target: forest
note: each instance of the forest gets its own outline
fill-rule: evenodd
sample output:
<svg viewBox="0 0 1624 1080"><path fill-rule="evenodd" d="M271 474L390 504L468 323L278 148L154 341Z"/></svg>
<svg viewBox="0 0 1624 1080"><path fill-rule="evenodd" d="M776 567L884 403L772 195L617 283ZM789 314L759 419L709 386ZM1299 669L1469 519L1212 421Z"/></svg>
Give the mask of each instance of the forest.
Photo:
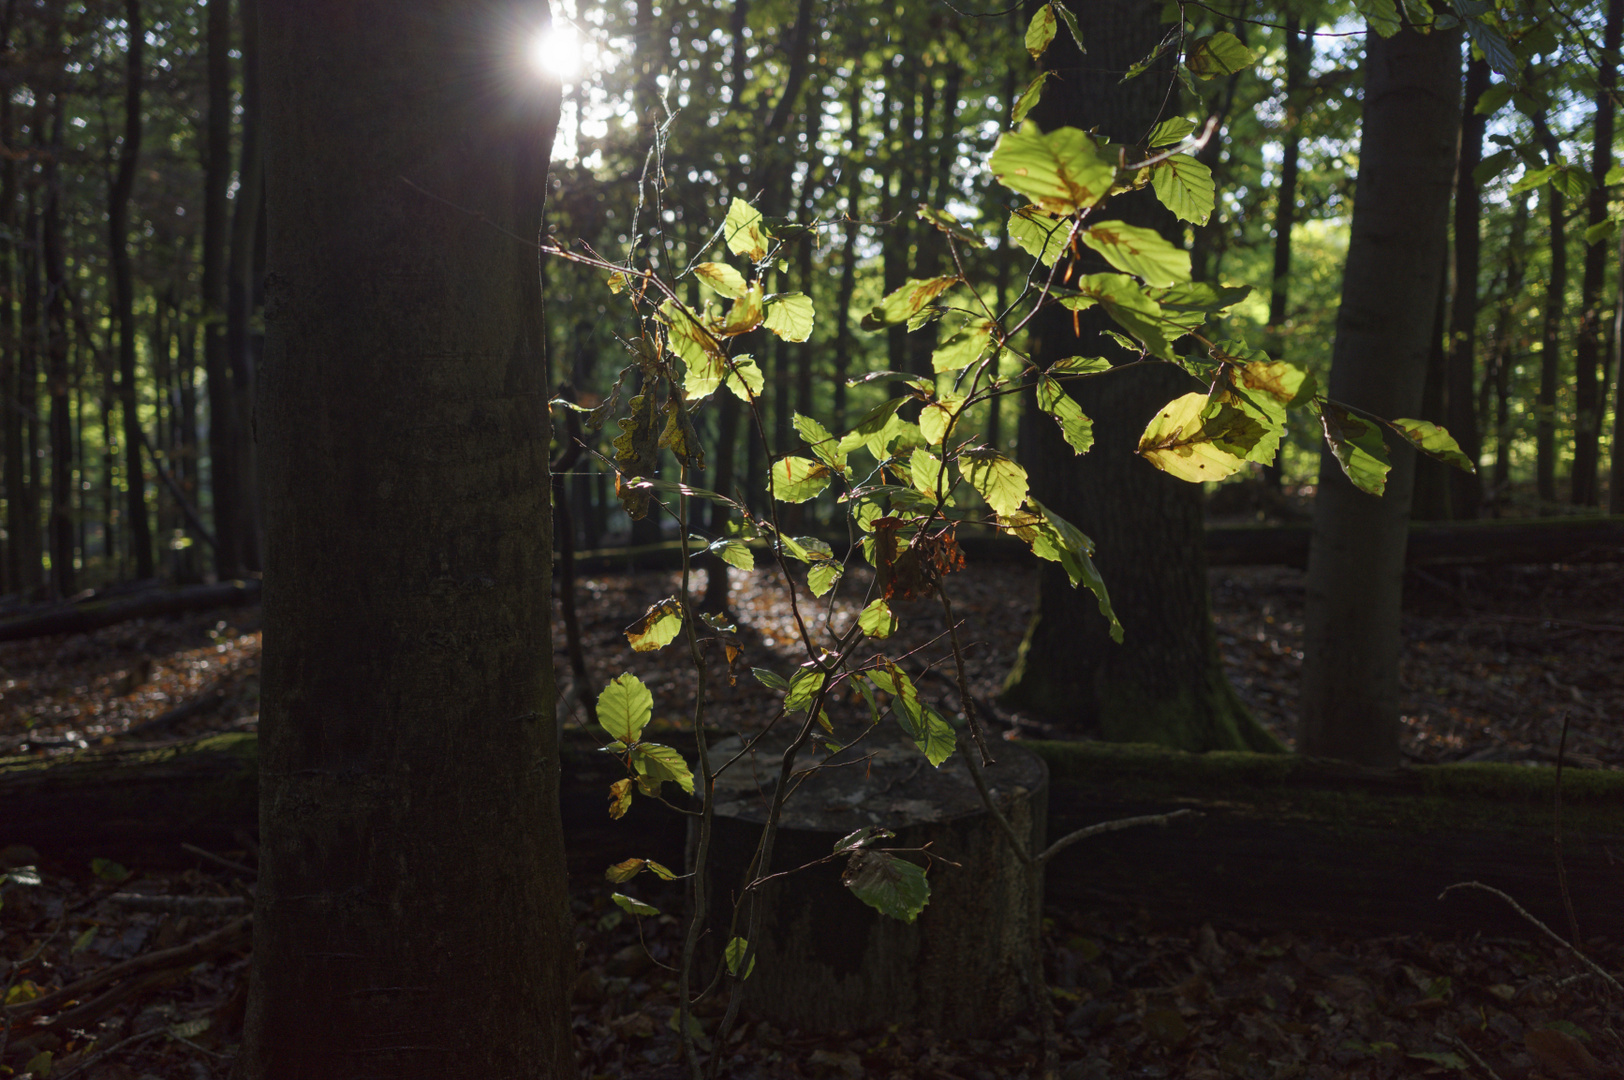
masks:
<svg viewBox="0 0 1624 1080"><path fill-rule="evenodd" d="M993 1078L1471 1076L1493 1080L1604 1078L1624 1070L1624 674L1624 426L1624 162L1614 162L1624 0L1031 0L987 11L959 0L0 0L0 1070L38 1078L472 1076Z"/></svg>

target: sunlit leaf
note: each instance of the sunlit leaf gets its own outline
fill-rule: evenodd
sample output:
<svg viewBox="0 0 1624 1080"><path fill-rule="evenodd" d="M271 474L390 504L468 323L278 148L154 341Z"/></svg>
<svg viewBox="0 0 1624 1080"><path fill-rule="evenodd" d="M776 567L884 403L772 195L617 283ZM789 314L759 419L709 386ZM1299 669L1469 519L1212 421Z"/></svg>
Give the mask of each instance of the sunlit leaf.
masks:
<svg viewBox="0 0 1624 1080"><path fill-rule="evenodd" d="M724 235L728 248L732 253L750 258L754 262L761 262L768 254L768 238L764 227L762 214L746 201L735 197L731 202L724 224Z"/></svg>
<svg viewBox="0 0 1624 1080"><path fill-rule="evenodd" d="M819 461L797 456L788 456L775 461L770 471L768 490L774 499L789 503L803 503L823 492L829 484L830 470L828 466Z"/></svg>
<svg viewBox="0 0 1624 1080"><path fill-rule="evenodd" d="M724 951L724 957L729 974L739 976L741 980L747 979L752 972L755 965L755 957L751 955L749 963L741 977L739 970L749 952L749 946L746 938L735 936L730 939Z"/></svg>
<svg viewBox="0 0 1624 1080"><path fill-rule="evenodd" d="M1168 331L1178 329L1167 324L1159 304L1142 290L1132 277L1118 273L1088 274L1076 280L1075 285L1080 295L1064 297L1061 302L1067 309L1080 310L1098 304L1116 322L1142 343L1146 351L1165 360L1173 360L1174 356ZM1173 339L1182 335L1175 332Z"/></svg>
<svg viewBox="0 0 1624 1080"><path fill-rule="evenodd" d="M1012 460L991 449L965 451L958 460L962 474L995 512L1001 515L1011 514L1020 508L1028 492L1028 481L1026 471Z"/></svg>
<svg viewBox="0 0 1624 1080"><path fill-rule="evenodd" d="M955 417L961 412L967 395L953 392L943 392L937 395L937 400L930 402L922 408L918 422L919 429L928 445L937 446L942 444Z"/></svg>
<svg viewBox="0 0 1624 1080"><path fill-rule="evenodd" d="M814 307L812 299L803 293L791 292L767 298L766 303L765 327L786 341L803 342L810 337L814 323Z"/></svg>
<svg viewBox="0 0 1624 1080"><path fill-rule="evenodd" d="M769 669L761 668L752 668L752 674L764 685L772 689L780 691L788 690L789 682Z"/></svg>
<svg viewBox="0 0 1624 1080"><path fill-rule="evenodd" d="M938 481L943 475L943 464L941 458L924 448L919 448L914 450L909 460L909 471L913 487L934 502L938 497Z"/></svg>
<svg viewBox="0 0 1624 1080"><path fill-rule="evenodd" d="M643 902L620 893L613 893L611 899L618 907L630 914L638 916L659 916L659 910Z"/></svg>
<svg viewBox="0 0 1624 1080"><path fill-rule="evenodd" d="M956 734L948 721L933 709L926 707L925 712L924 737L916 740L916 744L931 765L938 768L950 757L956 748Z"/></svg>
<svg viewBox="0 0 1624 1080"><path fill-rule="evenodd" d="M1158 123L1152 130L1146 141L1146 145L1154 149L1175 145L1182 142L1197 130L1198 126L1195 122L1183 117L1174 117Z"/></svg>
<svg viewBox="0 0 1624 1080"><path fill-rule="evenodd" d="M792 713L803 711L810 705L823 685L825 678L824 672L815 668L800 668L789 682L783 705L786 712Z"/></svg>
<svg viewBox="0 0 1624 1080"><path fill-rule="evenodd" d="M1007 520L1000 516L1000 525L1027 541L1038 558L1059 563L1066 572L1073 587L1084 585L1094 594L1100 614L1109 621L1111 638L1120 644L1124 639L1124 630L1113 609L1104 580L1092 560L1095 545L1089 538L1067 520L1034 499L1030 499L1031 514L1023 511Z"/></svg>
<svg viewBox="0 0 1624 1080"><path fill-rule="evenodd" d="M1031 81L1014 102L1011 113L1011 122L1015 124L1021 123L1030 111L1039 101L1045 84L1051 73L1045 70Z"/></svg>
<svg viewBox="0 0 1624 1080"><path fill-rule="evenodd" d="M817 457L836 472L843 474L847 471L847 454L839 448L839 441L817 420L798 413L793 414L792 423L798 433Z"/></svg>
<svg viewBox="0 0 1624 1080"><path fill-rule="evenodd" d="M634 798L634 782L630 777L611 783L610 794L609 817L617 820L624 816L631 806Z"/></svg>
<svg viewBox="0 0 1624 1080"><path fill-rule="evenodd" d="M987 246L983 239L965 227L954 217L945 211L921 203L917 211L918 217L954 239L976 248L983 248Z"/></svg>
<svg viewBox="0 0 1624 1080"><path fill-rule="evenodd" d="M605 876L608 881L618 884L630 880L643 870L646 864L645 860L638 858L629 858L607 868Z"/></svg>
<svg viewBox="0 0 1624 1080"><path fill-rule="evenodd" d="M692 773L679 751L671 747L655 743L643 742L630 747L632 763L639 775L639 786L647 795L657 795L661 783L668 781L677 783L687 794L693 794L694 782Z"/></svg>
<svg viewBox="0 0 1624 1080"><path fill-rule="evenodd" d="M1189 51L1186 61L1187 69L1197 78L1207 80L1236 73L1251 68L1257 56L1233 34L1226 31L1221 31L1197 41Z"/></svg>
<svg viewBox="0 0 1624 1080"><path fill-rule="evenodd" d="M843 882L858 899L886 915L911 924L929 901L930 889L923 868L885 852L861 848L852 854L842 878Z"/></svg>
<svg viewBox="0 0 1624 1080"><path fill-rule="evenodd" d="M1169 286L1189 279L1191 271L1190 253L1175 246L1155 230L1137 227L1120 221L1097 222L1079 235L1083 243L1103 255L1107 261L1116 268L1139 277L1152 286Z"/></svg>
<svg viewBox="0 0 1624 1080"><path fill-rule="evenodd" d="M626 629L625 634L634 651L641 652L655 651L667 645L680 633L683 623L683 608L677 597L669 597L651 606L641 619Z"/></svg>
<svg viewBox="0 0 1624 1080"><path fill-rule="evenodd" d="M807 581L808 587L814 596L820 598L829 592L843 574L843 568L839 562L820 561L813 564L808 571Z"/></svg>
<svg viewBox="0 0 1624 1080"><path fill-rule="evenodd" d="M747 402L761 393L765 384L764 376L752 356L744 355L732 359L730 367L723 384L740 399Z"/></svg>
<svg viewBox="0 0 1624 1080"><path fill-rule="evenodd" d="M1111 367L1110 361L1103 357L1072 356L1054 362L1047 370L1048 375L1092 375L1109 371Z"/></svg>
<svg viewBox="0 0 1624 1080"><path fill-rule="evenodd" d="M695 266L693 271L702 283L724 297L735 298L743 296L747 288L746 279L739 271L727 264L718 262L704 262Z"/></svg>
<svg viewBox="0 0 1624 1080"><path fill-rule="evenodd" d="M1025 34L1024 43L1026 49L1034 61L1040 59L1056 35L1058 25L1055 14L1051 6L1045 3L1034 12Z"/></svg>
<svg viewBox="0 0 1624 1080"><path fill-rule="evenodd" d="M891 610L883 598L877 598L869 603L858 615L858 624L863 633L873 638L880 639L888 638L897 628L898 622ZM862 690L861 680L858 684Z"/></svg>
<svg viewBox="0 0 1624 1080"><path fill-rule="evenodd" d="M1138 453L1156 467L1178 478L1194 482L1222 479L1240 469L1246 458L1220 446L1213 432L1208 430L1203 415L1209 402L1206 394L1194 392L1176 399L1161 409L1145 428L1138 445Z"/></svg>
<svg viewBox="0 0 1624 1080"><path fill-rule="evenodd" d="M628 744L635 743L652 716L652 695L645 684L634 674L624 673L611 680L599 696L596 707L599 725L613 738Z"/></svg>
<svg viewBox="0 0 1624 1080"><path fill-rule="evenodd" d="M1054 217L1036 206L1027 206L1011 212L1008 226L1011 240L1021 249L1047 267L1064 254L1072 222L1070 218Z"/></svg>
<svg viewBox="0 0 1624 1080"><path fill-rule="evenodd" d="M1065 440L1078 455L1087 452L1093 444L1092 421L1083 413L1079 405L1066 391L1063 386L1048 375L1043 375L1034 387L1038 407L1053 417L1060 427Z"/></svg>
<svg viewBox="0 0 1624 1080"><path fill-rule="evenodd" d="M990 347L993 323L986 319L977 319L970 322L940 345L931 355L934 372L941 373L961 370L978 360Z"/></svg>
<svg viewBox="0 0 1624 1080"><path fill-rule="evenodd" d="M1389 425L1401 434L1419 451L1468 473L1476 473L1476 466L1461 450L1457 442L1445 429L1425 420L1411 419L1394 419Z"/></svg>
<svg viewBox="0 0 1624 1080"><path fill-rule="evenodd" d="M1076 16L1070 9L1065 0L1054 0L1052 5L1061 20L1066 26L1079 52L1086 53L1081 32Z"/></svg>
<svg viewBox="0 0 1624 1080"><path fill-rule="evenodd" d="M754 571L754 556L749 546L742 541L732 538L722 538L711 543L707 550L728 564L746 571Z"/></svg>
<svg viewBox="0 0 1624 1080"><path fill-rule="evenodd" d="M1215 205L1215 186L1210 168L1191 155L1179 152L1156 164L1151 171L1152 187L1159 201L1179 219L1199 225L1207 224Z"/></svg>
<svg viewBox="0 0 1624 1080"><path fill-rule="evenodd" d="M1326 401L1321 406L1320 413L1326 440L1349 479L1361 490L1376 497L1384 493L1386 477L1391 467L1384 440L1377 425L1357 417L1335 402Z"/></svg>
<svg viewBox="0 0 1624 1080"><path fill-rule="evenodd" d="M719 337L735 337L749 332L762 324L766 314L762 283L758 281L750 283L730 305L726 317L714 330Z"/></svg>
<svg viewBox="0 0 1624 1080"><path fill-rule="evenodd" d="M879 304L862 321L863 329L873 330L905 322L961 280L956 274L925 279L909 279L900 287L885 296Z"/></svg>
<svg viewBox="0 0 1624 1080"><path fill-rule="evenodd" d="M910 399L906 397L895 397L873 408L859 420L856 426L839 441L839 450L849 453L859 447L865 447L878 462L886 456L889 444L902 430L901 423L895 415L899 407Z"/></svg>
<svg viewBox="0 0 1624 1080"><path fill-rule="evenodd" d="M1092 137L1077 128L1063 127L1045 134L1028 120L1018 131L1002 133L988 161L988 166L1000 183L1030 199L1044 210L1060 214L1070 214L1082 208L1091 206L1109 193L1116 171L1115 165L1101 156Z"/></svg>

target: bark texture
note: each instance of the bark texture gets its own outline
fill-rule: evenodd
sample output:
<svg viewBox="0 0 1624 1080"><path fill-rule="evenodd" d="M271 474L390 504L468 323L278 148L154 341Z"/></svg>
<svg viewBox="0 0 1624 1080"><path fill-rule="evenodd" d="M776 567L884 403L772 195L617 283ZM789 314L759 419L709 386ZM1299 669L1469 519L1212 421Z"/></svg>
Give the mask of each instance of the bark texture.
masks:
<svg viewBox="0 0 1624 1080"><path fill-rule="evenodd" d="M1037 611L1001 700L1011 707L1037 713L1074 731L1117 741L1157 742L1188 750L1277 748L1275 742L1247 713L1223 675L1210 615L1203 546L1201 488L1162 474L1134 453L1140 433L1159 407L1195 386L1187 376L1169 366L1150 365L1073 384L1072 394L1095 423L1095 446L1079 459L1064 442L1056 425L1028 401L1022 420L1020 455L1035 496L1096 540L1096 560L1126 632L1124 644L1114 644L1090 594L1073 589L1062 569L1042 563ZM1047 55L1058 72L1032 116L1046 131L1064 125L1094 127L1116 142L1138 143L1162 113L1164 80L1150 74L1124 84L1118 73L1152 52L1164 32L1159 5L1143 0L1101 0L1076 9L1089 50L1085 63L1067 33L1059 34ZM1034 321L1030 351L1039 367L1069 355L1122 353L1097 333L1111 324L1089 311L1074 325L1071 314L1057 309ZM1144 191L1112 203L1106 215L1141 226L1171 229L1174 219Z"/></svg>
<svg viewBox="0 0 1624 1080"><path fill-rule="evenodd" d="M558 804L559 763L549 642L549 442L542 348L526 315L539 301L535 248L516 238L537 237L559 95L524 66L520 46L549 22L547 5L467 5L448 0L267 0L261 30L268 235L267 349L257 416L266 521L261 733L261 858L252 984L239 1075L250 1077L566 1076L574 1072L566 1002L574 965Z"/></svg>
<svg viewBox="0 0 1624 1080"><path fill-rule="evenodd" d="M1369 34L1366 53L1360 164L1329 389L1330 397L1387 418L1414 416L1420 404L1445 241L1460 109L1459 37L1443 30L1421 35L1407 28L1389 39ZM1401 592L1414 464L1414 452L1390 444L1393 464L1383 498L1356 490L1327 451L1323 452L1308 573L1300 751L1385 767L1399 764L1398 667Z"/></svg>

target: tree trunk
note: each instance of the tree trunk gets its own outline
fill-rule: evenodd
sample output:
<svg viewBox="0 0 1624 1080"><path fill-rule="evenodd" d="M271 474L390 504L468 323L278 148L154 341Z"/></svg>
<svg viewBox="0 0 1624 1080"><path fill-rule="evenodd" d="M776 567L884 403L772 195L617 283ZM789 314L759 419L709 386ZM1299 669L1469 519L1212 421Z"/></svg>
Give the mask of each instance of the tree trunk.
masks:
<svg viewBox="0 0 1624 1080"><path fill-rule="evenodd" d="M1607 380L1602 360L1603 326L1606 308L1605 291L1609 249L1599 241L1586 246L1582 281L1580 317L1575 352L1575 414L1571 501L1575 506L1592 507L1598 504L1599 435L1604 414L1604 399ZM1609 196L1606 178L1612 164L1618 53L1624 28L1624 0L1608 0L1602 52L1605 58L1598 71L1592 159L1592 187L1588 197L1587 225L1598 225L1607 219Z"/></svg>
<svg viewBox="0 0 1624 1080"><path fill-rule="evenodd" d="M1526 232L1529 214L1527 193L1520 196L1514 206L1511 228L1506 250L1506 273L1498 307L1493 347L1494 415L1496 446L1490 493L1491 502L1497 509L1509 494L1512 435L1509 412L1511 375L1514 364L1513 340L1516 301L1521 296L1526 270Z"/></svg>
<svg viewBox="0 0 1624 1080"><path fill-rule="evenodd" d="M854 341L851 324L851 306L855 290L863 162L869 156L860 150L863 91L865 85L859 74L860 60L854 59L848 98L847 158L843 166L847 183L844 237L841 260L841 271L835 309L836 334L833 349L834 381L830 431L843 432L846 428L847 382L852 366Z"/></svg>
<svg viewBox="0 0 1624 1080"><path fill-rule="evenodd" d="M1476 465L1482 459L1474 392L1480 251L1481 194L1473 172L1480 162L1488 118L1476 112L1479 99L1489 89L1491 70L1484 59L1470 59L1467 65L1455 189L1454 234L1454 289L1449 327L1445 424L1466 457ZM1462 520L1480 516L1483 489L1479 475L1447 467L1451 516Z"/></svg>
<svg viewBox="0 0 1624 1080"><path fill-rule="evenodd" d="M42 260L45 277L45 346L48 394L50 399L51 506L48 529L52 592L60 599L76 594L74 515L74 469L66 297L68 284L62 230L60 157L64 104L61 92L53 95L51 153L45 172L42 223Z"/></svg>
<svg viewBox="0 0 1624 1080"><path fill-rule="evenodd" d="M239 549L235 560L247 571L260 569L259 514L253 417L254 367L249 326L254 308L256 251L259 246L258 225L262 210L263 172L259 119L258 0L239 0L242 26L241 49L243 66L242 137L238 169L238 188L232 214L226 312L226 348L230 373L237 489L236 530Z"/></svg>
<svg viewBox="0 0 1624 1080"><path fill-rule="evenodd" d="M1620 272L1619 290L1616 302L1611 348L1614 377L1613 405L1614 411L1611 448L1608 512L1613 515L1624 514L1624 236L1621 236L1618 249Z"/></svg>
<svg viewBox="0 0 1624 1080"><path fill-rule="evenodd" d="M203 153L204 193L201 277L205 365L209 418L210 491L217 548L214 571L221 580L236 577L242 572L236 410L231 388L232 371L227 346L227 243L230 229L228 194L232 171L230 153L232 97L230 83L231 18L229 0L208 0L206 18L208 100Z"/></svg>
<svg viewBox="0 0 1624 1080"><path fill-rule="evenodd" d="M1447 401L1449 358L1446 341L1449 306L1449 261L1446 242L1432 313L1432 325L1427 341L1426 369L1418 418L1444 426ZM1445 521L1451 519L1449 466L1435 459L1425 457L1416 459L1410 509L1412 517L1426 521Z"/></svg>
<svg viewBox="0 0 1624 1080"><path fill-rule="evenodd" d="M1166 365L1149 365L1078 383L1072 393L1095 423L1096 442L1089 453L1077 459L1047 416L1022 417L1020 449L1034 495L1097 541L1097 562L1127 634L1124 644L1114 644L1092 598L1073 589L1064 571L1045 562L1040 573L1037 611L1003 694L1005 704L1045 716L1076 733L1094 733L1114 741L1158 742L1190 750L1278 747L1240 702L1225 678L1211 621L1202 536L1202 490L1154 469L1133 452L1145 424L1167 401L1190 388L1190 378ZM1164 99L1159 76L1150 74L1123 84L1118 73L1153 50L1163 34L1159 6L1146 0L1099 0L1076 9L1090 53L1084 62L1067 33L1059 34L1046 56L1062 77L1050 83L1033 117L1047 130L1066 124L1099 128L1110 139L1136 143L1156 121ZM1033 323L1030 352L1040 367L1074 353L1122 352L1096 333L1106 325L1091 311L1079 321L1087 341L1078 342L1070 313L1053 309ZM1143 193L1113 202L1109 213L1139 225L1171 229L1172 218Z"/></svg>
<svg viewBox="0 0 1624 1080"><path fill-rule="evenodd" d="M1555 416L1557 390L1560 379L1560 359L1567 274L1567 248L1565 232L1565 197L1555 186L1547 184L1540 189L1547 209L1549 238L1549 276L1544 303L1541 342L1540 380L1536 405L1536 468L1538 497L1543 505L1557 501L1556 479ZM1554 165L1560 158L1559 146L1541 114L1535 117L1535 126L1545 146L1549 162Z"/></svg>
<svg viewBox="0 0 1624 1080"><path fill-rule="evenodd" d="M17 380L20 369L17 324L16 287L18 204L17 164L12 155L0 155L0 463L0 477L6 498L5 537L0 553L0 594L20 589L20 557L22 470L22 419L17 404ZM11 94L0 94L0 142L13 146L15 138ZM0 46L11 49L11 7L5 9L7 17Z"/></svg>
<svg viewBox="0 0 1624 1080"><path fill-rule="evenodd" d="M1459 119L1459 34L1435 29L1424 36L1407 27L1389 39L1367 34L1360 161L1329 390L1330 397L1387 418L1413 416L1419 404L1445 242ZM1388 768L1399 764L1398 675L1401 591L1415 455L1407 447L1395 447L1385 495L1377 499L1352 487L1329 452L1322 452L1307 582L1305 647L1299 751Z"/></svg>
<svg viewBox="0 0 1624 1080"><path fill-rule="evenodd" d="M549 439L542 355L528 314L538 302L535 248L520 238L538 236L560 88L518 68L509 44L548 25L545 3L473 8L453 0L266 0L262 22L270 334L259 403L266 526L261 732L261 869L256 898L254 966L239 1074L248 1077L389 1075L399 1077L574 1075L567 1003L575 963L558 804L558 752L549 633Z"/></svg>

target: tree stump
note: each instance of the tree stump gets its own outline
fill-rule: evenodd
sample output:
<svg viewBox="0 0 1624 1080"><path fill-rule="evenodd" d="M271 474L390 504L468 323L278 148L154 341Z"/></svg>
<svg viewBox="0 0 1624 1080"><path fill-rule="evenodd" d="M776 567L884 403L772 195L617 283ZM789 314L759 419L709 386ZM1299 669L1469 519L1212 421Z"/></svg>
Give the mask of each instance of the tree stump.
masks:
<svg viewBox="0 0 1624 1080"><path fill-rule="evenodd" d="M854 745L835 753L815 739L796 758L797 774L814 765L830 765L804 778L785 804L770 870L781 875L755 889L757 961L741 988L750 1014L786 1026L822 1032L876 1030L896 1023L964 1036L987 1035L1029 1008L1039 949L1032 880L982 803L959 753L938 769L894 726L885 723ZM748 936L751 903L741 904L737 928L728 930L762 832L788 738L768 738L717 781L706 939L714 956L733 935ZM897 835L876 847L929 850L898 855L929 868L930 901L912 924L880 914L842 884L846 858L808 865L829 856L838 840L865 825L892 829ZM1049 771L1041 758L1022 747L999 743L998 762L985 770L986 781L1012 825L1040 851L1045 831ZM719 764L738 752L741 741L733 737L711 749L711 759Z"/></svg>

